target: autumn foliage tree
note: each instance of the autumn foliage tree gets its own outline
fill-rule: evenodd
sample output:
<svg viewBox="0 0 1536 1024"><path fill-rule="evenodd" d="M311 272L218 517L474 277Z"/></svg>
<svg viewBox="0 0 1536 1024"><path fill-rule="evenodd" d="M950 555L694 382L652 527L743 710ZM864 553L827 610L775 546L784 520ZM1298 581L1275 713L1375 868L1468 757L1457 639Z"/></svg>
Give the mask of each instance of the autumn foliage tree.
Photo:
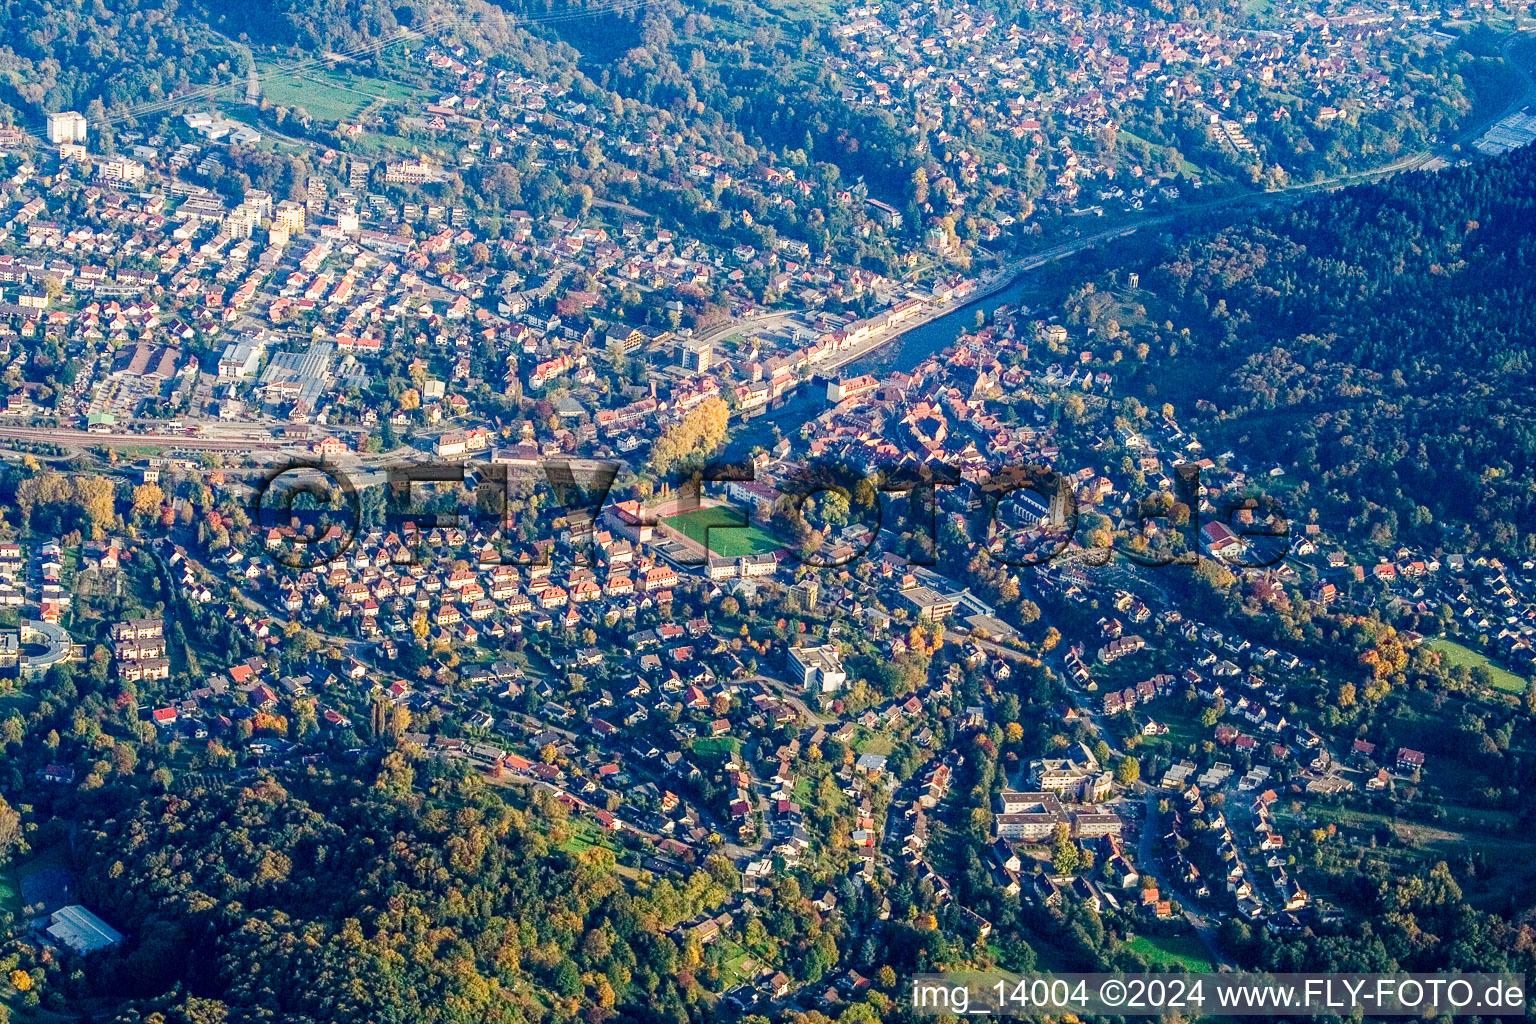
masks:
<svg viewBox="0 0 1536 1024"><path fill-rule="evenodd" d="M701 402L686 414L682 420L665 430L654 444L650 455L649 466L653 475L660 478L697 467L724 443L728 428L729 410L725 402L717 397L710 397Z"/></svg>

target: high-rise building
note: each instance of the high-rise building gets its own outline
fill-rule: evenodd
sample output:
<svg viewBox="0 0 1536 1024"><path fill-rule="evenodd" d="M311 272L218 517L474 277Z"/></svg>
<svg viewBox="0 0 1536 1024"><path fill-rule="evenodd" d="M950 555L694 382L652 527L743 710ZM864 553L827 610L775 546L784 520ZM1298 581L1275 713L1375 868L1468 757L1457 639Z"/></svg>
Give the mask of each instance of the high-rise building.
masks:
<svg viewBox="0 0 1536 1024"><path fill-rule="evenodd" d="M303 233L306 221L305 207L291 200L284 200L277 205L273 218L274 224L282 227L291 234Z"/></svg>
<svg viewBox="0 0 1536 1024"><path fill-rule="evenodd" d="M74 110L47 114L47 135L50 143L55 145L69 143L84 143L87 136L87 122L84 116Z"/></svg>
<svg viewBox="0 0 1536 1024"><path fill-rule="evenodd" d="M328 195L328 188L325 180L312 174L306 180L306 195L305 204L310 216L317 216L324 211Z"/></svg>
<svg viewBox="0 0 1536 1024"><path fill-rule="evenodd" d="M256 211L258 220L272 217L273 209L273 196L268 190L246 189L244 196L244 202Z"/></svg>
<svg viewBox="0 0 1536 1024"><path fill-rule="evenodd" d="M700 372L707 371L712 364L713 350L710 342L698 339L690 339L680 346L682 364L688 369Z"/></svg>

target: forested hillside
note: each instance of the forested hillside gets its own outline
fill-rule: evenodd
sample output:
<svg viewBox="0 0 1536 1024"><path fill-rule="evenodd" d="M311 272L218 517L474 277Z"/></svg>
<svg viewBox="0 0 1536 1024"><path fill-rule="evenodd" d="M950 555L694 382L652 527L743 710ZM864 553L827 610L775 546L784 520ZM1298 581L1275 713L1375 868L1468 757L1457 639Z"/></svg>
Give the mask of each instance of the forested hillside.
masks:
<svg viewBox="0 0 1536 1024"><path fill-rule="evenodd" d="M404 0L398 3L381 0L341 0L332 3L321 0L258 0L249 3L238 0L198 0L188 8L225 35L262 46L297 47L316 50L355 50L400 36L403 30L419 31L478 22L501 9L476 0Z"/></svg>
<svg viewBox="0 0 1536 1024"><path fill-rule="evenodd" d="M727 894L720 880L701 870L688 884L661 882L633 891L616 873L608 850L561 853L547 835L564 818L558 806L520 812L478 787L439 783L429 796L412 793L413 771L403 753L385 756L372 786L297 781L288 788L271 780L146 799L80 831L86 898L135 924L137 933L124 958L92 974L98 991L147 999L124 1011L123 1021L147 1020L156 1009L177 1020L261 1019L340 1024L350 1021L413 1024L569 1019L582 1007L588 1020L686 1019L677 946L663 932ZM730 866L711 866L734 886Z"/></svg>
<svg viewBox="0 0 1536 1024"><path fill-rule="evenodd" d="M182 4L174 0L118 0L95 4L74 0L46 4L37 0L0 0L0 114L9 106L16 121L36 128L42 112L76 108L89 114L94 130L100 132L103 116L121 106L135 107L217 84L239 89L254 50L277 48L276 52L308 58L333 50L367 58L371 45L398 40L405 28L460 37L488 49L505 47L510 38L502 9L478 0L445 0L394 4L362 0L323 4L308 0L256 0L250 3L207 0Z"/></svg>
<svg viewBox="0 0 1536 1024"><path fill-rule="evenodd" d="M1318 507L1322 519L1383 547L1405 542L1465 551L1482 545L1506 552L1536 553L1536 425L1530 416L1536 383L1536 149L1463 168L1411 175L1271 209L1234 226L1181 243L1141 276L1141 288L1123 289L1107 278L1072 298L1068 317L1095 326L1096 345L1146 347L1145 361L1126 365L1155 389L1154 401L1170 400L1215 442L1242 445L1286 471L1282 489L1301 484L1295 503Z"/></svg>
<svg viewBox="0 0 1536 1024"><path fill-rule="evenodd" d="M69 0L0 0L0 101L18 109L23 121L30 121L37 111L75 108L88 112L97 124L105 106L150 102L210 81L221 64L227 64L225 74L234 74L233 52L217 45L199 21L179 16L176 3L165 0L114 0L109 4Z"/></svg>

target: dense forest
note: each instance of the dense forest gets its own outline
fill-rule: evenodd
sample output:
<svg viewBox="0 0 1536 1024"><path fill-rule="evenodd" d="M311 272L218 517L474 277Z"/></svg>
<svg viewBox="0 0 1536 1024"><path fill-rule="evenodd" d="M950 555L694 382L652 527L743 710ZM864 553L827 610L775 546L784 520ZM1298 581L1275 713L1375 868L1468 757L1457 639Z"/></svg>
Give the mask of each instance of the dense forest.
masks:
<svg viewBox="0 0 1536 1024"><path fill-rule="evenodd" d="M415 19L409 5L401 5L398 21L394 5L368 0L347 0L330 3L316 3L305 0L266 0L254 3L205 0L197 6L213 26L231 36L265 44L293 44L311 47L339 47L365 44L394 35Z"/></svg>
<svg viewBox="0 0 1536 1024"><path fill-rule="evenodd" d="M20 120L30 122L38 110L81 109L99 126L106 109L115 105L155 101L236 71L233 51L216 44L203 26L178 16L176 5L165 0L116 0L109 4L69 0L45 3L38 0L0 0L0 100L24 112Z"/></svg>
<svg viewBox="0 0 1536 1024"><path fill-rule="evenodd" d="M183 5L173 0L118 0L96 4L75 0L46 4L36 0L0 0L0 113L10 106L12 120L39 128L40 112L75 108L87 113L99 135L106 115L123 107L139 108L218 83L240 89L254 49L270 48L312 56L319 50L344 51L367 59L380 43L397 40L405 29L457 34L486 49L503 47L511 40L502 8L476 0L449 0L445 3L386 3L368 0L328 3L311 0L203 0Z"/></svg>
<svg viewBox="0 0 1536 1024"><path fill-rule="evenodd" d="M1111 274L1077 292L1067 306L1069 320L1092 327L1093 345L1145 354L1117 371L1140 375L1157 401L1171 400L1211 443L1239 443L1267 462L1253 471L1282 467L1295 504L1369 543L1536 553L1536 426L1529 417L1536 380L1536 151L1528 147L1501 158L1436 173L1415 173L1269 210L1240 223L1178 243L1142 273L1138 288L1125 289Z"/></svg>
<svg viewBox="0 0 1536 1024"><path fill-rule="evenodd" d="M663 930L726 897L721 881L702 871L686 884L657 883L636 894L615 873L611 854L599 848L579 855L560 852L538 826L558 831L559 805L517 810L478 785L439 781L425 795L413 789L414 771L405 753L391 752L380 761L371 783L298 778L286 786L272 779L145 798L80 831L86 896L137 927L130 951L96 978L104 991L148 998L120 1019L139 1020L158 1010L175 1019L262 1019L325 1022L477 1022L567 1019L581 1007L596 1022L622 1011L627 1020L687 1019L678 979L684 955Z"/></svg>

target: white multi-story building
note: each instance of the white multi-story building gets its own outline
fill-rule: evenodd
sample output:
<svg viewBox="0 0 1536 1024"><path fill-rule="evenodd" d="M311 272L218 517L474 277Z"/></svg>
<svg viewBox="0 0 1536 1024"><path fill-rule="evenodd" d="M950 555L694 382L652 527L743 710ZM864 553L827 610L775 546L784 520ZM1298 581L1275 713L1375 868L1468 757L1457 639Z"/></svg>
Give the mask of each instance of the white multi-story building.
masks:
<svg viewBox="0 0 1536 1024"><path fill-rule="evenodd" d="M51 144L84 143L87 136L87 122L84 116L74 110L47 114L47 136Z"/></svg>
<svg viewBox="0 0 1536 1024"><path fill-rule="evenodd" d="M841 689L846 682L846 675L837 646L829 645L791 648L789 652L789 664L792 671L798 672L802 688L807 692L834 692Z"/></svg>
<svg viewBox="0 0 1536 1024"><path fill-rule="evenodd" d="M385 181L393 183L424 184L443 180L444 175L441 169L435 165L419 160L391 162L386 165Z"/></svg>
<svg viewBox="0 0 1536 1024"><path fill-rule="evenodd" d="M218 368L220 380L232 380L247 379L255 376L263 351L262 342L255 340L243 340L227 344L220 359Z"/></svg>
<svg viewBox="0 0 1536 1024"><path fill-rule="evenodd" d="M122 157L117 157L103 161L97 167L97 173L103 181L115 184L133 185L144 181L146 170L144 165L134 160Z"/></svg>

